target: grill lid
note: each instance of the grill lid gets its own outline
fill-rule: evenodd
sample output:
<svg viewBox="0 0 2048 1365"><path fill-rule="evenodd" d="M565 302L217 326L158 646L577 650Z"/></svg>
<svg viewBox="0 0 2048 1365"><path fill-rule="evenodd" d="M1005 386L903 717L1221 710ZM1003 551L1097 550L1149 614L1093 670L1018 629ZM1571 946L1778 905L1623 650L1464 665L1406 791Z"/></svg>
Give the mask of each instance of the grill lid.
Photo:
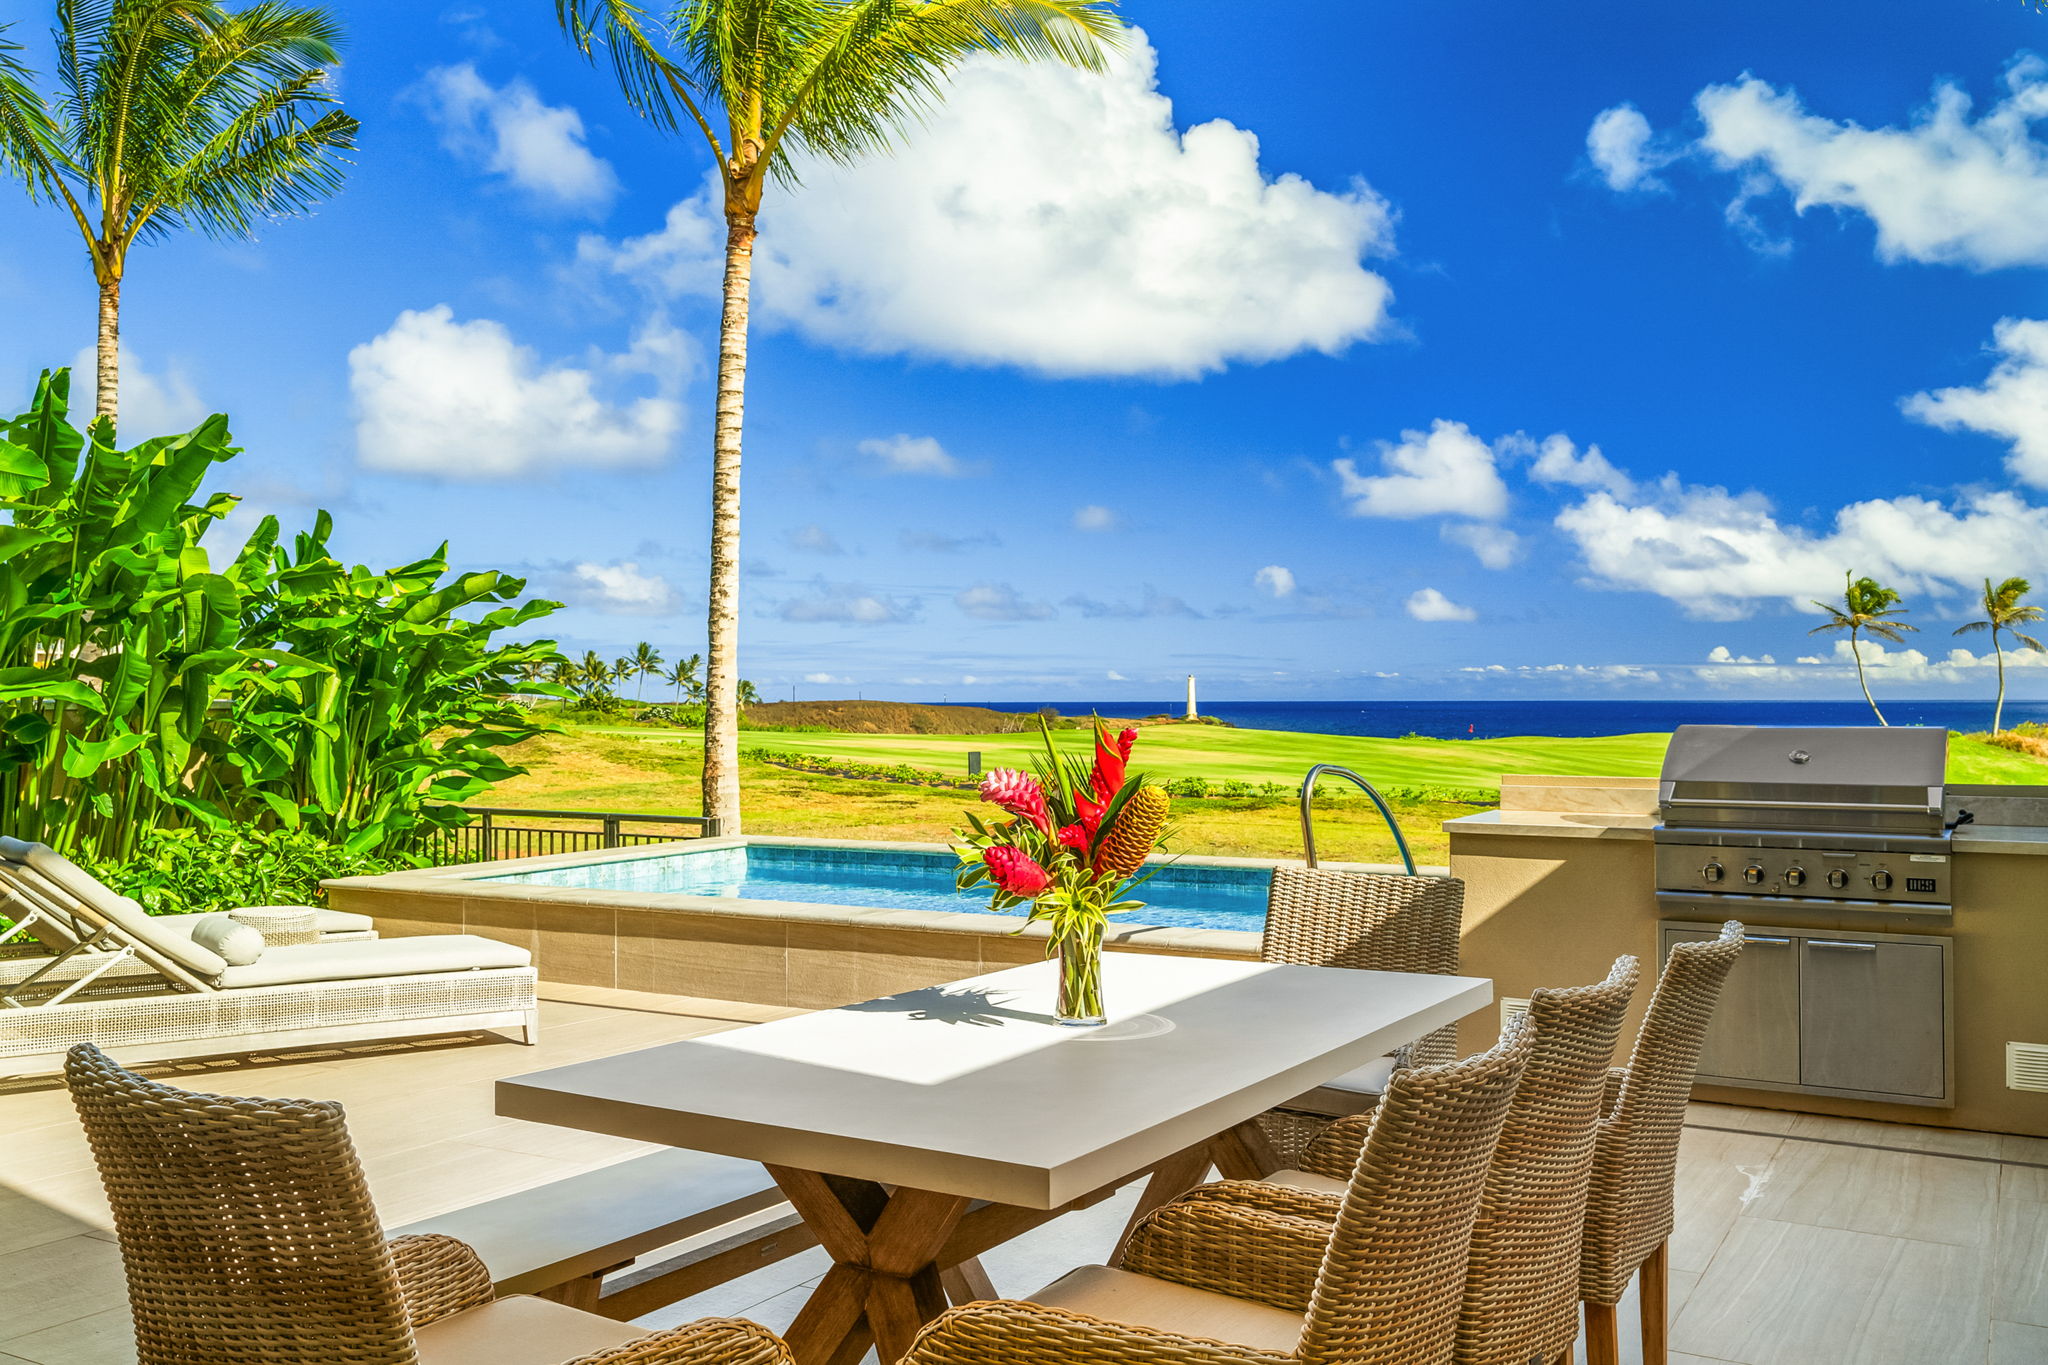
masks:
<svg viewBox="0 0 2048 1365"><path fill-rule="evenodd" d="M1660 780L1660 815L1666 827L1821 830L1940 835L1947 745L1946 729L1915 727L1759 727L1692 725L1678 728L1667 751Z"/></svg>

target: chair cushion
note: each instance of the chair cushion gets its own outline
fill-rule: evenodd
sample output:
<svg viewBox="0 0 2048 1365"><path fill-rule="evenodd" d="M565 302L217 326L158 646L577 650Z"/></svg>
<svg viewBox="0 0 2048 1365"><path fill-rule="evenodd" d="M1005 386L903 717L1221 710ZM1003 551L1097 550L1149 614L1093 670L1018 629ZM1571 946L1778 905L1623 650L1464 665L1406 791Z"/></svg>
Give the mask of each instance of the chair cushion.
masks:
<svg viewBox="0 0 2048 1365"><path fill-rule="evenodd" d="M1116 1322L1182 1335L1223 1341L1278 1355L1292 1354L1298 1344L1305 1323L1302 1317L1270 1306L1094 1264L1080 1267L1028 1298L1034 1302Z"/></svg>
<svg viewBox="0 0 2048 1365"><path fill-rule="evenodd" d="M188 934L166 932L163 925L132 899L115 893L71 861L44 844L30 845L24 859L29 867L56 888L81 903L93 918L105 919L126 936L155 951L202 979L212 980L227 968L226 961L208 948L194 944Z"/></svg>
<svg viewBox="0 0 2048 1365"><path fill-rule="evenodd" d="M1312 1193L1332 1195L1340 1198L1348 1192L1345 1182L1309 1172L1290 1168L1277 1171L1259 1178L1263 1182Z"/></svg>
<svg viewBox="0 0 2048 1365"><path fill-rule="evenodd" d="M1284 1103L1283 1108L1332 1117L1343 1117L1367 1111L1375 1107L1392 1074L1394 1058L1386 1055Z"/></svg>
<svg viewBox="0 0 2048 1365"><path fill-rule="evenodd" d="M631 1325L536 1298L520 1296L498 1300L442 1319L414 1331L420 1365L557 1365L644 1338L651 1333Z"/></svg>
<svg viewBox="0 0 2048 1365"><path fill-rule="evenodd" d="M218 983L226 989L471 970L528 967L532 957L526 950L474 935L439 935L373 940L352 940L271 948L254 964L225 968Z"/></svg>
<svg viewBox="0 0 2048 1365"><path fill-rule="evenodd" d="M373 934L375 922L370 916L310 907L260 906L249 909L309 909L315 918L315 926L324 935L352 935ZM184 931L189 935L196 932L199 926L216 922L230 922L227 911L156 917L158 923L167 931Z"/></svg>
<svg viewBox="0 0 2048 1365"><path fill-rule="evenodd" d="M232 967L249 965L261 958L267 943L260 931L249 925L238 923L222 915L208 916L190 926L190 937L193 943L215 952Z"/></svg>

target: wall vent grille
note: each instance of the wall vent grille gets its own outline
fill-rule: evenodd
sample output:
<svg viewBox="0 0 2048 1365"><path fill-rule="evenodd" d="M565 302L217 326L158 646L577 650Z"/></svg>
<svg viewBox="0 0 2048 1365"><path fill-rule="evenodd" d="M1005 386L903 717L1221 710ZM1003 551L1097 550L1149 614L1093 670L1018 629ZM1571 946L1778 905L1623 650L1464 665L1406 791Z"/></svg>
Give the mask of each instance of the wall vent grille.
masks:
<svg viewBox="0 0 2048 1365"><path fill-rule="evenodd" d="M1526 1016L1530 1007L1530 1000L1525 998L1503 997L1500 1002L1500 1018L1503 1031L1515 1021ZM2048 1088L2048 1084L2044 1084L2043 1088Z"/></svg>
<svg viewBox="0 0 2048 1365"><path fill-rule="evenodd" d="M2018 1091L2048 1092L2048 1044L2035 1044L2008 1042L2006 1046L2006 1088Z"/></svg>

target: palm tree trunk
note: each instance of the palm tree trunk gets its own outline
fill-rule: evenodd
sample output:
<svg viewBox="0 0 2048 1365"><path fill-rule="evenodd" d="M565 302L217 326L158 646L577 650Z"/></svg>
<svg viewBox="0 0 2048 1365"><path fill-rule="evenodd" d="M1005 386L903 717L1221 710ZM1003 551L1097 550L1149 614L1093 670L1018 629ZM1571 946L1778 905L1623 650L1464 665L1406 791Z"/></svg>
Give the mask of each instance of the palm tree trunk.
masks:
<svg viewBox="0 0 2048 1365"><path fill-rule="evenodd" d="M118 349L120 296L121 284L118 278L102 280L100 284L97 347L96 415L113 419L117 416L119 364Z"/></svg>
<svg viewBox="0 0 2048 1365"><path fill-rule="evenodd" d="M1873 711L1881 726L1888 726L1888 722L1874 700L1867 683L1861 658L1859 645L1856 636L1851 633L1852 655L1855 659L1859 684L1867 702Z"/></svg>
<svg viewBox="0 0 2048 1365"><path fill-rule="evenodd" d="M705 815L721 822L722 833L729 836L741 832L737 748L737 670L741 456L753 244L757 233L751 214L729 211L715 419L706 684L706 704L702 796Z"/></svg>
<svg viewBox="0 0 2048 1365"><path fill-rule="evenodd" d="M1994 627L1992 634L1995 658L1997 662L1997 697L1994 714L1993 737L2002 732L2002 710L2005 691L2005 677L2003 669L2002 646L1998 638L1998 630Z"/></svg>

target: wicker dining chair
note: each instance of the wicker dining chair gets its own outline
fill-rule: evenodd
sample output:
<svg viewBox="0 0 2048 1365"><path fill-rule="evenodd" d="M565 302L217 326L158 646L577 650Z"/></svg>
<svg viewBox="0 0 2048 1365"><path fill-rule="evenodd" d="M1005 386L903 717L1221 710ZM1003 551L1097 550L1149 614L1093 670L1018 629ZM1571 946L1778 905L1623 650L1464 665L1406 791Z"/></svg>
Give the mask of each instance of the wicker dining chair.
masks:
<svg viewBox="0 0 2048 1365"><path fill-rule="evenodd" d="M1440 1365L1450 1358L1472 1226L1500 1128L1529 1056L1533 1031L1517 1023L1491 1051L1459 1063L1404 1069L1390 1080L1334 1224L1218 1202L1174 1203L1153 1212L1136 1228L1119 1268L1083 1267L1024 1300L973 1304L948 1313L923 1330L904 1365Z"/></svg>
<svg viewBox="0 0 2048 1365"><path fill-rule="evenodd" d="M1265 962L1449 975L1459 971L1464 882L1452 877L1367 873L1304 867L1278 867L1272 875L1261 955ZM1374 1106L1390 1074L1397 1066L1442 1064L1456 1057L1456 1025L1441 1028L1383 1058L1309 1091L1261 1117L1261 1126L1283 1166L1291 1166L1331 1119L1361 1113Z"/></svg>
<svg viewBox="0 0 2048 1365"><path fill-rule="evenodd" d="M1521 1365L1558 1360L1578 1335L1580 1241L1606 1077L1641 970L1637 958L1623 955L1602 982L1575 988L1541 988L1532 993L1528 1015L1536 1034L1527 1067L1504 1125L1474 1227L1453 1360L1458 1365ZM1219 1181L1190 1192L1184 1199L1227 1202L1331 1222L1372 1120L1369 1114L1334 1121L1304 1154L1302 1169L1277 1173L1271 1181Z"/></svg>
<svg viewBox="0 0 2048 1365"><path fill-rule="evenodd" d="M87 1043L69 1051L65 1075L107 1191L126 1270L139 1365L217 1365L241 1361L288 1365L792 1365L780 1339L754 1323L716 1318L657 1333L536 1298L493 1299L491 1275L465 1243L443 1236L384 1237L338 1104L316 1101L248 1099L188 1092L136 1076Z"/></svg>
<svg viewBox="0 0 2048 1365"><path fill-rule="evenodd" d="M1608 1072L1595 1150L1580 1269L1580 1294L1585 1304L1588 1365L1618 1365L1620 1354L1616 1309L1632 1277L1641 1276L1639 1298L1643 1365L1663 1365L1668 1359L1668 1239L1674 1227L1674 1191L1679 1141L1703 1042L1726 980L1744 947L1744 925L1731 919L1716 939L1678 943L1671 948L1626 1066Z"/></svg>

